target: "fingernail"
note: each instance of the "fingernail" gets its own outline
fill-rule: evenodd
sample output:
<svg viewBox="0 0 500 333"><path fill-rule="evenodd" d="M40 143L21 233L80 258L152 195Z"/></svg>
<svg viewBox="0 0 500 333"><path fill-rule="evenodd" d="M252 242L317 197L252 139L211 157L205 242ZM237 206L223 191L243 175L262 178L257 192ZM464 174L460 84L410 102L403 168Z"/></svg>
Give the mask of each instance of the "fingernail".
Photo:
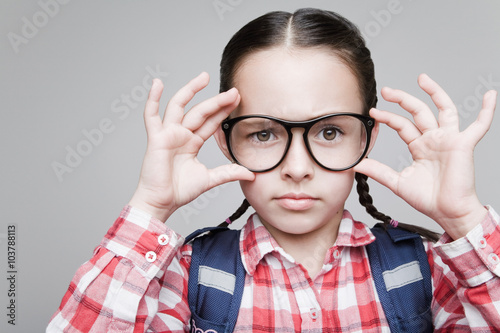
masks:
<svg viewBox="0 0 500 333"><path fill-rule="evenodd" d="M484 96L486 98L491 98L486 95L492 95L491 99L492 98L496 100L498 93L496 90L490 90L486 92Z"/></svg>

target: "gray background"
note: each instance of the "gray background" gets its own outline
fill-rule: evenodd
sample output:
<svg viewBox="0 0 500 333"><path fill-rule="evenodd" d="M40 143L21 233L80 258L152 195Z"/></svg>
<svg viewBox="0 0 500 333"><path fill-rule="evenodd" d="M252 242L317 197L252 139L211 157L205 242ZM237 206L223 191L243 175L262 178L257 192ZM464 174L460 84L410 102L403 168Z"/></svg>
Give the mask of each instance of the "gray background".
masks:
<svg viewBox="0 0 500 333"><path fill-rule="evenodd" d="M250 20L268 11L278 9L292 11L300 7L313 6L337 11L356 23L368 38L375 63L378 84L404 89L428 102L429 98L419 90L415 81L419 73L426 72L443 86L459 107L463 128L475 119L480 103L475 91L484 93L488 81L496 90L500 87L499 1L282 1L219 0L201 1L64 1L60 0L24 1L0 1L1 85L1 176L0 267L0 332L41 332L58 305L77 267L90 258L93 250L134 192L146 143L142 116L146 87L152 81L149 72L156 71L165 84L163 106L173 93L201 71L209 71L212 81L208 88L197 96L196 103L218 92L218 64L223 47L236 30ZM197 228L218 223L230 215L243 199L237 184L230 184L211 191L177 212L167 223L183 235ZM496 145L500 138L500 124L497 116L491 130L476 149L477 190L482 203L500 207L500 200L495 191L500 185L497 169ZM17 224L17 326L7 325L6 236L8 224ZM371 180L372 192L377 208L400 220L437 229L434 224L387 190ZM408 151L397 135L384 126L371 156L399 170L410 163ZM209 166L227 163L212 139L202 149L199 158ZM86 149L81 161L74 160L72 170L57 177L53 163L66 164L67 148ZM101 122L111 123L111 130L89 148L84 132L97 128ZM346 205L357 219L373 223L357 202L356 196L351 196ZM378 107L406 114L396 106L381 102ZM24 41L16 45L9 40L13 35ZM225 4L225 11L215 9L216 4ZM49 8L44 3L59 4Z"/></svg>

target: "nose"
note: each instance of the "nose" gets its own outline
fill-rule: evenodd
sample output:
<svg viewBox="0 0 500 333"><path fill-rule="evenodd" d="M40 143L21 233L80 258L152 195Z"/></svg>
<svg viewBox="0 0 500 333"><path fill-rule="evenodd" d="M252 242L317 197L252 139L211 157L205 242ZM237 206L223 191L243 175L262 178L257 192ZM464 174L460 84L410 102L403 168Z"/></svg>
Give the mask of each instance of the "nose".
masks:
<svg viewBox="0 0 500 333"><path fill-rule="evenodd" d="M294 181L300 181L304 179L311 179L314 175L314 165L315 163L308 151L302 135L304 129L298 128L292 128L292 138L290 146L286 155L280 166L281 177L284 179L290 179Z"/></svg>

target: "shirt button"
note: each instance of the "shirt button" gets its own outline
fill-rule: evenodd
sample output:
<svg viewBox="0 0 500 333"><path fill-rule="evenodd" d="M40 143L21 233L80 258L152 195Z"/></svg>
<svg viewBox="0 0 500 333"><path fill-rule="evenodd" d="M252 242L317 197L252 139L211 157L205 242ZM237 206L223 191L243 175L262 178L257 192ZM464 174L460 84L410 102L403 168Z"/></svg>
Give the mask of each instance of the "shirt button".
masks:
<svg viewBox="0 0 500 333"><path fill-rule="evenodd" d="M500 260L498 256L494 253L490 253L488 257L488 259L490 262L491 263L496 266L496 265L500 263Z"/></svg>
<svg viewBox="0 0 500 333"><path fill-rule="evenodd" d="M166 234L162 234L158 236L158 242L160 245L164 245L168 244L169 240L168 236Z"/></svg>
<svg viewBox="0 0 500 333"><path fill-rule="evenodd" d="M486 248L487 244L487 242L485 238L481 238L479 241L479 247L483 249Z"/></svg>
<svg viewBox="0 0 500 333"><path fill-rule="evenodd" d="M311 308L310 310L310 314L309 312L311 318L314 320L316 320L318 317L318 310L315 308Z"/></svg>
<svg viewBox="0 0 500 333"><path fill-rule="evenodd" d="M341 251L339 249L335 249L333 253L333 255L335 259L339 259L341 256Z"/></svg>
<svg viewBox="0 0 500 333"><path fill-rule="evenodd" d="M152 263L157 260L157 255L154 251L150 251L146 253L145 257L148 262Z"/></svg>

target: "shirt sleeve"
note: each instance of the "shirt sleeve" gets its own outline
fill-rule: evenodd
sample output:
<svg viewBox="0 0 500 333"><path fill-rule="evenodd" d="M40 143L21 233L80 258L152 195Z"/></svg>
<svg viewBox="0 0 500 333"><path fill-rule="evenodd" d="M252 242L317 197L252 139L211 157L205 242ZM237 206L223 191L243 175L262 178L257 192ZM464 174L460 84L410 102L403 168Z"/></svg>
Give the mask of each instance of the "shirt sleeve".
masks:
<svg viewBox="0 0 500 333"><path fill-rule="evenodd" d="M126 206L96 249L92 258L78 269L69 286L59 308L53 316L47 328L47 332L143 332L150 331L183 332L188 328L190 313L187 301L187 284L190 260L190 246L183 245L183 238L170 229L162 222L148 214L130 206Z"/></svg>
<svg viewBox="0 0 500 333"><path fill-rule="evenodd" d="M500 321L500 262L499 258L500 250L500 238L499 215L488 205L488 214L483 221L464 237L454 241L445 233L433 247L430 245L429 259L433 276L433 309L435 332L441 332L453 330L478 331L495 331Z"/></svg>

